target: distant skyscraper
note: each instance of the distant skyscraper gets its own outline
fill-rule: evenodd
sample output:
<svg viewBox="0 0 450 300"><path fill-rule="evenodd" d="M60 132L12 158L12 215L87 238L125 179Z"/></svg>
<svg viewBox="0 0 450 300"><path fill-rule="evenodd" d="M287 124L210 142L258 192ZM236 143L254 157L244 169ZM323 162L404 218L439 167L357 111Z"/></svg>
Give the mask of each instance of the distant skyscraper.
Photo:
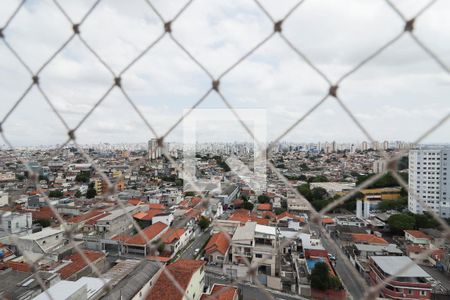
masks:
<svg viewBox="0 0 450 300"><path fill-rule="evenodd" d="M387 164L385 160L381 159L373 162L373 170L372 168L373 173L378 174L378 173L382 173L386 171Z"/></svg>
<svg viewBox="0 0 450 300"><path fill-rule="evenodd" d="M389 142L388 141L384 141L383 144L383 148L384 150L388 150L389 148Z"/></svg>
<svg viewBox="0 0 450 300"><path fill-rule="evenodd" d="M364 151L368 150L368 145L367 141L363 141L362 144L362 150Z"/></svg>
<svg viewBox="0 0 450 300"><path fill-rule="evenodd" d="M409 151L409 188L431 208L434 212L442 217L446 218L450 218L450 147L428 146ZM423 213L424 210L417 199L410 193L408 201L408 210L414 213Z"/></svg>
<svg viewBox="0 0 450 300"><path fill-rule="evenodd" d="M162 151L161 147L158 147L158 143L157 139L153 138L152 139L148 141L148 155L150 160L153 160L161 157L162 153Z"/></svg>
<svg viewBox="0 0 450 300"><path fill-rule="evenodd" d="M377 141L373 141L372 143L372 147L370 147L374 150L379 150L379 142Z"/></svg>

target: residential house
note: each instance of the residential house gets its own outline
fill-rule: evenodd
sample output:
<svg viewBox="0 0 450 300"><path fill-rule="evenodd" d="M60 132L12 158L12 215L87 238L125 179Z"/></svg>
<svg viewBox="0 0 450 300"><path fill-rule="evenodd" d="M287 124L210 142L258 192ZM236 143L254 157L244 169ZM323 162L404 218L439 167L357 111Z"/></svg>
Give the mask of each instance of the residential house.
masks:
<svg viewBox="0 0 450 300"><path fill-rule="evenodd" d="M229 252L230 244L230 237L226 233L222 232L217 233L213 234L204 249L205 257L208 262L216 264L222 266Z"/></svg>
<svg viewBox="0 0 450 300"><path fill-rule="evenodd" d="M136 300L142 300L146 298L150 290L155 284L163 270L159 263L144 260L126 259L120 261L105 273L101 275L106 281L107 279L112 288L107 291L105 290L101 300L114 300L118 299L129 300L129 299Z"/></svg>
<svg viewBox="0 0 450 300"><path fill-rule="evenodd" d="M174 255L187 244L190 239L192 232L183 228L169 228L161 237L161 242L164 243L164 251L168 252Z"/></svg>
<svg viewBox="0 0 450 300"><path fill-rule="evenodd" d="M202 296L205 283L204 261L198 260L180 259L166 267L166 270L170 273L172 278L168 277L165 272L162 272L155 284L147 296L148 300L158 299L159 300L182 300L186 299L199 300ZM183 291L183 295L179 289L174 287L173 279L175 280Z"/></svg>
<svg viewBox="0 0 450 300"><path fill-rule="evenodd" d="M136 233L136 234L129 238L122 236L118 236L117 239L123 241L123 249L125 253L131 253L140 254L145 256L150 253L152 243L156 242L168 229L169 227L165 224L161 222L157 222L142 230L142 234L145 235L146 239L143 238L140 233Z"/></svg>
<svg viewBox="0 0 450 300"><path fill-rule="evenodd" d="M238 288L236 287L220 284L214 283L211 289L208 293L204 293L200 299L203 300L217 299L218 300L238 300L239 297L238 292Z"/></svg>
<svg viewBox="0 0 450 300"><path fill-rule="evenodd" d="M369 259L369 265L370 271L369 273L371 285L376 285L383 281L384 283L383 288L382 288L379 296L390 299L421 299L419 300L431 299L432 286L426 279L431 276L416 264L407 256L371 256ZM385 284L385 279L392 275L396 277Z"/></svg>
<svg viewBox="0 0 450 300"><path fill-rule="evenodd" d="M405 240L413 244L425 246L426 247L430 245L430 241L433 239L425 233L421 231L417 230L405 230Z"/></svg>

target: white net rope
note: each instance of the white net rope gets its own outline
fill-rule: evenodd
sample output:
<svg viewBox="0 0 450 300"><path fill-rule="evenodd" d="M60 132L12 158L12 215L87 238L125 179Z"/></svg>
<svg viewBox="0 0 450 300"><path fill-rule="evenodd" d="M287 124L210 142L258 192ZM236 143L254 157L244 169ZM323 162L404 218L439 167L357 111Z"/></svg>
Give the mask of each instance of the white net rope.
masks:
<svg viewBox="0 0 450 300"><path fill-rule="evenodd" d="M303 61L315 71L328 85L328 89L323 92L323 97L276 138L268 148L278 143L290 132L301 125L307 118L327 101L336 101L356 126L370 142L374 142L374 138L348 107L339 92L339 86L346 80L387 49L399 41L401 37L407 35L445 72L450 75L449 67L415 34L416 20L438 1L430 1L411 18L407 19L391 1L385 1L388 7L398 15L404 26L393 38L382 44L349 70L336 81L332 81L298 46L294 45L284 33L284 27L287 19L292 17L293 13L302 9L302 4L307 1L298 1L281 19L275 19L262 3L255 0L255 10L260 10L273 25L273 31L267 33L265 37L217 76L195 57L181 41L174 36L174 24L191 6L194 0L188 1L171 19L167 19L150 0L143 1L159 18L161 26L160 33L135 57L119 72L115 71L94 49L83 36L83 24L90 18L102 0L95 1L78 23L74 21L64 6L56 0L52 1L55 7L67 21L63 26L69 26L73 31L49 58L37 69L32 68L21 56L9 40L9 26L26 4L23 0L0 27L0 41L27 71L31 81L10 108L5 108L0 124L0 132L3 140L10 149L4 152L7 156L18 160L26 166L37 191L41 191L38 175L28 166L29 159L16 152L14 145L8 140L4 125L29 93L34 90L41 94L67 132L67 140L53 153L57 153L69 145L75 146L87 162L92 164L96 173L107 183L108 189L104 199L113 200L112 196L117 194L117 182L112 182L99 166L77 142L77 131L96 110L101 110L103 101L115 90L119 91L135 111L148 129L152 136L158 140L158 147L165 151L164 143L167 138L183 121L193 111L200 106L210 94L216 93L249 135L256 140L252 131L241 118L224 94L220 82L257 50L277 36ZM157 132L145 114L141 111L122 85L123 75L134 65L139 64L145 55L152 55L148 52L163 40L169 40L187 55L189 59L201 69L211 81L211 85L186 113L170 126L168 130L162 134ZM40 83L43 72L74 40L78 40L98 61L111 75L110 85L75 126L70 127ZM395 278L394 274L375 286L369 286L350 262L348 258L323 227L321 221L323 216L349 199L355 194L380 179L384 174L389 173L397 180L399 184L417 198L418 202L440 223L444 240L450 237L450 228L447 223L430 209L425 201L417 196L414 190L409 190L408 185L397 172L396 162L407 154L407 149L394 156L381 149L380 154L388 163L387 173L381 173L368 179L353 190L330 204L320 211L316 211L311 205L273 164L268 156L268 169L280 179L293 194L311 209L310 223L317 228L332 247L365 293L365 299L374 299L387 282ZM65 221L49 199L45 197L49 207L64 230L68 239L75 250L90 267L95 275L103 279L101 272L90 260L78 243L74 242L74 234L73 227L67 225ZM244 258L248 271L254 282L268 298L274 298L259 281L256 275L257 266L265 261L252 262ZM442 119L436 120L436 124L419 136L413 143L418 144L443 125L450 117L448 112ZM44 254L40 259L28 259L34 275L43 290L48 289L39 273L39 261L46 258ZM148 238L131 215L127 214L130 221L142 239L149 243ZM164 273L172 281L175 288L184 294L184 291L171 273L164 268ZM181 174L183 171L168 153L163 154ZM230 285L236 285L246 280L247 276L235 279ZM117 207L127 213L125 206L121 201L116 201ZM197 205L204 207L209 206L209 197ZM421 253L419 259L431 254L432 248ZM211 297L215 298L227 291L226 287ZM189 182L195 191L202 191L194 182ZM289 244L292 239L286 239L280 247ZM264 149L263 153L270 156L270 149ZM107 290L111 288L108 282L104 281ZM143 157L137 164L143 163L147 158ZM152 244L152 249L157 249L159 244ZM222 228L229 240L231 239L226 230ZM399 273L411 266L407 265ZM52 299L51 295L47 293L48 297Z"/></svg>

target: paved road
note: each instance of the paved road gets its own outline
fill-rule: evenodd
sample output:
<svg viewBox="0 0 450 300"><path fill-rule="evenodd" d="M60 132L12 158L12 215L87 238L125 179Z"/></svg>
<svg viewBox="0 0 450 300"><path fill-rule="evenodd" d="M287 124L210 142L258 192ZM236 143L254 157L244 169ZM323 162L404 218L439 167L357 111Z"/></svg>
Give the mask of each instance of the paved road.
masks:
<svg viewBox="0 0 450 300"><path fill-rule="evenodd" d="M201 249L205 244L209 238L211 232L211 228L209 228L203 232L199 235L194 237L194 241L189 244L186 249L185 248L182 254L181 253L181 258L190 259L195 259L196 257L195 249L199 248Z"/></svg>
<svg viewBox="0 0 450 300"><path fill-rule="evenodd" d="M431 275L436 282L437 284L435 288L438 292L443 293L450 291L450 276L447 275L443 272L433 267L424 265L419 266L424 269L427 273Z"/></svg>
<svg viewBox="0 0 450 300"><path fill-rule="evenodd" d="M343 284L354 300L363 299L365 292L362 286L358 283L358 279L361 279L361 276L357 278L355 276L342 261L339 257L336 262L335 269ZM321 240L323 245L328 252L336 256L337 250L329 243L327 239L322 238Z"/></svg>

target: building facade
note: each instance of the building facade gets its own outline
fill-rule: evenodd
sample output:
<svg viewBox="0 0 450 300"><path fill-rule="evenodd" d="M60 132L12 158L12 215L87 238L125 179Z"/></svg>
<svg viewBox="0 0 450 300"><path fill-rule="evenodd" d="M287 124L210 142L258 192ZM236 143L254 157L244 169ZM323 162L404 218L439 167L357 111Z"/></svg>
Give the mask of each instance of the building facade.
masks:
<svg viewBox="0 0 450 300"><path fill-rule="evenodd" d="M424 210L418 199L422 199L434 212L444 218L450 218L450 212L450 146L434 147L429 146L409 151L409 188L415 192L416 196L410 193L408 201L408 208L412 213L421 214Z"/></svg>

